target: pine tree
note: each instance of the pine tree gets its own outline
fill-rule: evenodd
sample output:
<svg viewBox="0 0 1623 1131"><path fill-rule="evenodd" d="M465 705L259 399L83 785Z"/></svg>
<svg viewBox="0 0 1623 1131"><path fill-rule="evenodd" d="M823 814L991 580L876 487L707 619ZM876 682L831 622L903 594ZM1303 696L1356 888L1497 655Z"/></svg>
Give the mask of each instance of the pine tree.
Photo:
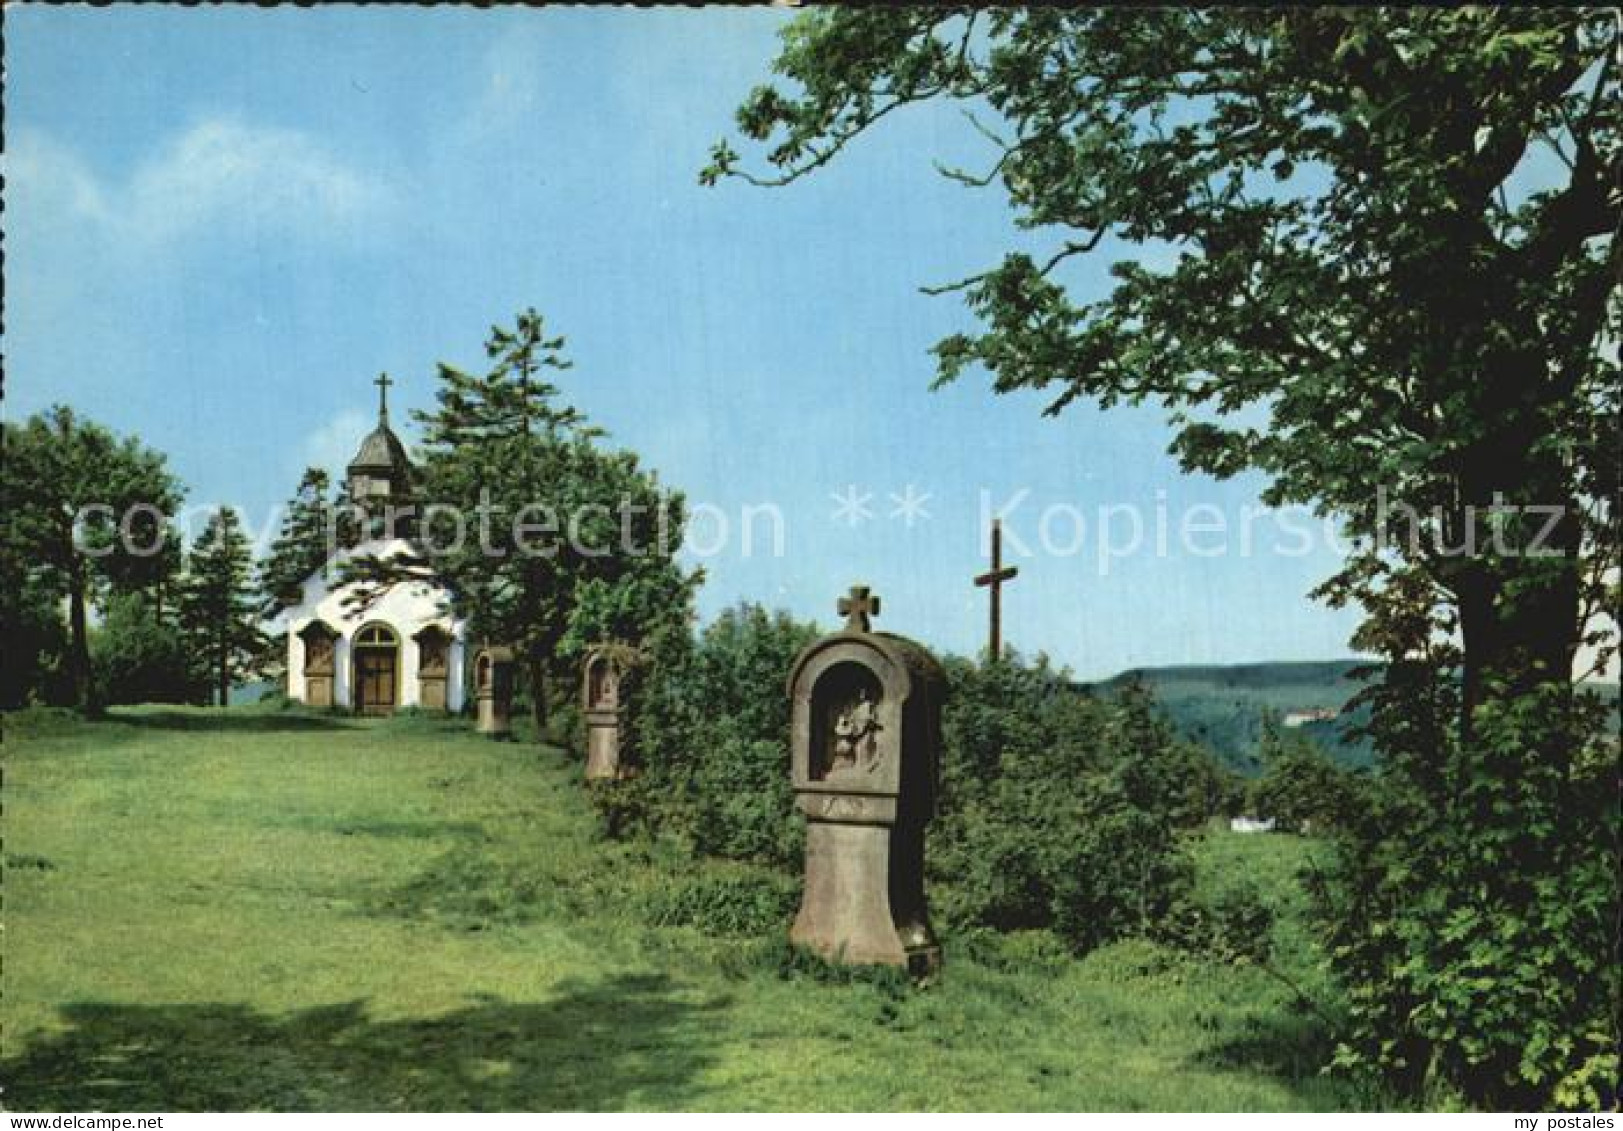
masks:
<svg viewBox="0 0 1623 1131"><path fill-rule="evenodd" d="M192 547L181 605L181 623L191 647L207 669L218 692L219 706L226 706L231 685L254 669L255 660L265 646L265 635L260 629L256 603L251 549L234 510L223 507L217 511Z"/></svg>
<svg viewBox="0 0 1623 1131"><path fill-rule="evenodd" d="M262 609L270 615L299 601L304 581L326 564L337 531L330 529L334 512L329 493L329 480L325 471L312 467L306 469L295 495L288 503L279 533L259 571L259 586L263 599Z"/></svg>
<svg viewBox="0 0 1623 1131"><path fill-rule="evenodd" d="M584 645L612 638L630 644L651 643L656 652L687 630L695 576L683 573L672 559L685 522L681 497L664 491L630 452L604 452L593 443L602 434L562 400L561 390L542 374L569 369L561 337L548 337L541 316L532 309L520 313L512 329L493 327L485 347L492 368L476 375L442 363L436 410L417 414L424 436L419 495L444 511L421 525L418 554L384 560L367 555L345 564L341 579L359 583L353 603L363 607L393 583L426 580L449 590L454 613L469 620L472 639L499 641L518 649L528 671L531 702L538 730L545 725L549 675ZM483 510L492 517L480 530L452 529Z"/></svg>

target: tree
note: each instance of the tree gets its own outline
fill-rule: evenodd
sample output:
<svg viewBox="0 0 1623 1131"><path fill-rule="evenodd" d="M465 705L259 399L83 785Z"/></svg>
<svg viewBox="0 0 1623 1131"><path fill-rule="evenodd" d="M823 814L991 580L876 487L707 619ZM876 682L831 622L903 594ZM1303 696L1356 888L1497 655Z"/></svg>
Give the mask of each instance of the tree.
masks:
<svg viewBox="0 0 1623 1131"><path fill-rule="evenodd" d="M1250 785L1251 809L1258 817L1274 819L1280 828L1290 831L1322 831L1342 824L1354 804L1353 784L1347 773L1336 766L1327 754L1299 731L1283 729L1276 717L1270 713L1264 717L1257 755L1263 773Z"/></svg>
<svg viewBox="0 0 1623 1131"><path fill-rule="evenodd" d="M305 581L325 564L336 540L333 505L329 495L329 480L325 471L312 467L306 469L294 496L288 503L279 532L259 570L259 586L263 600L262 608L269 615L298 601Z"/></svg>
<svg viewBox="0 0 1623 1131"><path fill-rule="evenodd" d="M681 650L667 648L635 705L632 754L638 764L635 780L598 789L593 796L608 823L614 807L632 798L647 806L647 823L682 833L697 852L735 859L751 859L789 868L800 860L804 842L802 822L795 816L788 769L789 699L776 693L798 653L819 635L816 626L750 603L725 610Z"/></svg>
<svg viewBox="0 0 1623 1131"><path fill-rule="evenodd" d="M0 480L0 508L3 512L7 594L28 592L29 623L40 621L43 602L66 600L68 625L64 672L70 701L81 710L96 711L89 652L88 610L100 590L127 591L161 583L174 560L163 552L170 535L169 520L181 500L181 488L165 467L165 458L131 438L120 439L100 426L77 417L69 407L57 406L20 424L4 426L6 473Z"/></svg>
<svg viewBox="0 0 1623 1131"><path fill-rule="evenodd" d="M208 696L208 673L199 662L173 614L165 611L151 593L113 594L103 603L101 619L91 633L92 664L98 700L107 704L156 702L181 703L205 702Z"/></svg>
<svg viewBox="0 0 1623 1131"><path fill-rule="evenodd" d="M983 366L997 390L1047 389L1056 413L1078 399L1166 404L1184 467L1226 477L1251 468L1271 478L1264 499L1340 517L1358 544L1320 594L1367 610L1356 644L1390 661L1372 701L1386 784L1416 820L1364 825L1387 859L1437 851L1451 864L1362 895L1409 916L1401 946L1338 954L1356 1005L1348 1061L1460 1089L1477 1102L1537 1102L1615 1071L1617 976L1590 958L1614 953L1616 822L1596 821L1592 798L1616 795L1616 761L1593 758L1593 714L1570 683L1580 642L1611 646L1589 614L1617 606L1620 380L1619 115L1620 23L1606 10L1461 9L1110 10L932 9L811 11L788 27L776 67L797 89L757 88L738 111L740 131L767 148L772 174L749 173L725 141L702 176L782 185L821 167L888 114L939 97L966 102L993 151L985 171L945 170L970 186L1003 185L1020 226L1051 245L954 284L983 325L936 345L941 382ZM1505 921L1558 930L1554 951L1531 965L1488 937ZM1067 263L1083 256L1114 256L1112 291L1079 296L1066 284ZM1353 938L1386 929L1387 919L1360 914L1347 922ZM1579 874L1600 886L1561 908ZM1348 882L1380 885L1372 872L1351 868Z"/></svg>
<svg viewBox="0 0 1623 1131"><path fill-rule="evenodd" d="M187 638L218 693L218 706L227 706L231 685L252 672L265 647L255 595L252 552L235 511L223 506L216 511L192 547L179 618Z"/></svg>
<svg viewBox="0 0 1623 1131"><path fill-rule="evenodd" d="M33 703L55 704L68 702L70 693L63 677L68 644L56 597L32 567L0 544L0 622L5 628L5 647L0 653L0 708L13 709Z"/></svg>
<svg viewBox="0 0 1623 1131"><path fill-rule="evenodd" d="M414 552L385 560L366 554L347 562L342 577L358 583L353 602L364 607L392 584L413 579L433 581L450 592L452 612L468 619L472 637L514 646L526 664L532 708L539 733L546 727L549 677L586 646L611 637L632 646L670 647L686 634L698 575L683 572L673 558L685 521L682 497L663 491L632 453L603 451L594 443L602 434L561 399L561 391L544 373L569 369L561 337L548 337L541 316L532 309L519 314L513 328L493 327L485 345L491 368L479 375L442 363L435 410L416 414L424 429L419 497L425 501Z"/></svg>

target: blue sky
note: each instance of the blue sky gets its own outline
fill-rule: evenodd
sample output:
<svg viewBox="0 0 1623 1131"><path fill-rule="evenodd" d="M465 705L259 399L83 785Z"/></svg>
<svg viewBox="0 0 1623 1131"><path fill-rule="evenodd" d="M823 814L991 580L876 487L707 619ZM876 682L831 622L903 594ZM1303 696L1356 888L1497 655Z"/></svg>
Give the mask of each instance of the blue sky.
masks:
<svg viewBox="0 0 1623 1131"><path fill-rule="evenodd" d="M918 291L987 266L1020 240L998 191L971 191L936 174L933 160L976 162L982 144L957 111L945 105L894 118L818 176L784 190L698 186L696 174L746 91L764 78L783 16L778 10L117 8L13 7L7 11L6 416L14 420L58 401L167 452L193 503L232 503L256 526L313 461L338 471L372 421L377 372L391 373L396 418L431 401L436 360L477 367L487 327L532 304L569 340L568 397L710 513L696 536L713 542L725 513L733 539L704 564L703 615L748 598L832 624L834 598L859 579L885 596L884 626L950 651L971 652L985 640L981 504L1009 509L1009 557L1022 571L1005 596L1005 638L1026 652L1045 650L1087 678L1138 665L1341 657L1356 615L1315 606L1305 595L1338 561L1321 536L1311 552L1258 518L1251 552L1204 534L1190 553L1176 531L1214 505L1234 529L1262 483L1180 476L1158 410L1077 407L1048 420L1035 396L994 397L978 377L932 394L930 344L969 322L958 300ZM1140 507L1145 547L1099 565L1099 509ZM764 525L749 556L736 538L743 507L765 505L783 514L785 555L772 555ZM835 495L855 486L874 518L837 520ZM910 484L930 517L890 516ZM1156 513L1170 523L1169 553L1154 553ZM1100 285L1103 260L1078 272L1080 287ZM1131 533L1118 513L1116 546Z"/></svg>

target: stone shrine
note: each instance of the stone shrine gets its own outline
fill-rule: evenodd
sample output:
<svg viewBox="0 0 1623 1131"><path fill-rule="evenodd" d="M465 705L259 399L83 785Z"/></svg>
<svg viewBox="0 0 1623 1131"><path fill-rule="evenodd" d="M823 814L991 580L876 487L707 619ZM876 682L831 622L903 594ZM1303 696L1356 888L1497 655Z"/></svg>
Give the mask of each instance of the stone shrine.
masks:
<svg viewBox="0 0 1623 1131"><path fill-rule="evenodd" d="M476 732L496 738L510 737L512 732L511 715L514 680L514 654L512 649L504 646L487 646L477 654L474 665L477 712Z"/></svg>
<svg viewBox="0 0 1623 1131"><path fill-rule="evenodd" d="M623 646L598 646L588 653L584 666L582 708L587 732L585 776L587 780L612 780L621 776L621 735L624 713L622 696L627 669Z"/></svg>
<svg viewBox="0 0 1623 1131"><path fill-rule="evenodd" d="M846 628L809 645L796 660L790 673L792 786L807 823L803 898L790 938L838 962L899 966L918 977L938 968L941 952L929 924L923 885L924 830L934 811L939 759L940 713L946 685L941 667L924 648L902 637L872 630L869 616L878 614L879 599L859 586L838 603Z"/></svg>

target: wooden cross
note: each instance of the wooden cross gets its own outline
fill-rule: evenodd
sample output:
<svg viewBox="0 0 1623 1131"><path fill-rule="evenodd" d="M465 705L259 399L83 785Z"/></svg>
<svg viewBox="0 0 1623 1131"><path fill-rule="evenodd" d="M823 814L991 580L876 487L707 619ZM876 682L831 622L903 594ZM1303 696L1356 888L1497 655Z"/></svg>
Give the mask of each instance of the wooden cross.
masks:
<svg viewBox="0 0 1623 1131"><path fill-rule="evenodd" d="M385 373L381 373L373 383L379 387L380 393L380 418L387 418L386 392L387 388L395 383Z"/></svg>
<svg viewBox="0 0 1623 1131"><path fill-rule="evenodd" d="M838 614L846 617L845 631L856 632L867 632L871 631L870 616L879 616L881 603L878 595L873 595L867 586L852 586L848 596L839 598L837 605Z"/></svg>
<svg viewBox="0 0 1623 1131"><path fill-rule="evenodd" d="M978 587L990 587L990 612L989 647L991 660L996 663L1001 657L1001 586L1018 575L1017 567L1003 567L1001 555L1001 520L993 520L991 531L991 570L976 577L973 583Z"/></svg>

